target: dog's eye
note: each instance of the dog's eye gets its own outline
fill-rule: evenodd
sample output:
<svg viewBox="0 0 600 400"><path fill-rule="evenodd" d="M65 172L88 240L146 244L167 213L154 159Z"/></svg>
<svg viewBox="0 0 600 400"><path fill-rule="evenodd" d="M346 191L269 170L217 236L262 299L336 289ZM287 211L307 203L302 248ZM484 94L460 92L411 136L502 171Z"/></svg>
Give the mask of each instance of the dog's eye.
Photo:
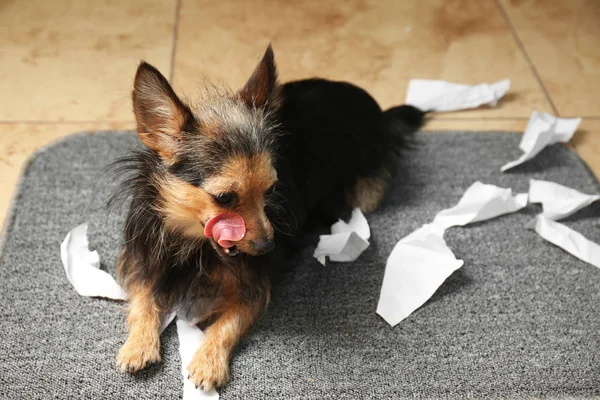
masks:
<svg viewBox="0 0 600 400"><path fill-rule="evenodd" d="M226 206L230 205L234 202L235 198L235 194L231 192L227 192L225 193L221 193L215 196L214 197L217 202L221 205Z"/></svg>
<svg viewBox="0 0 600 400"><path fill-rule="evenodd" d="M268 196L272 194L274 192L275 188L275 184L274 184L270 186L265 193L266 196Z"/></svg>

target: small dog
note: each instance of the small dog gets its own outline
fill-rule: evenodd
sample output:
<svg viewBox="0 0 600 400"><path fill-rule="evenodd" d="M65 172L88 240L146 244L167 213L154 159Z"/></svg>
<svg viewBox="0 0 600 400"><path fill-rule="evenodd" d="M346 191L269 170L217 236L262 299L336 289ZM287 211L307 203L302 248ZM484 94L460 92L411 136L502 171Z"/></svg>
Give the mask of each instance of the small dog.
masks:
<svg viewBox="0 0 600 400"><path fill-rule="evenodd" d="M145 147L117 161L117 170L131 174L121 185L115 198L131 198L131 203L124 230L124 245L117 264L118 279L129 295L128 337L117 356L117 364L122 371L134 372L160 360L159 328L162 316L174 309L184 310L205 328L205 339L188 367L189 379L204 391L225 384L229 376L229 358L236 344L269 303L271 278L294 248L294 238L313 223L329 224L356 206L366 213L374 210L386 193L396 170L399 152L423 122L423 112L409 106L395 107L383 112L373 98L363 90L348 83L314 79L278 84L273 51L271 45L243 88L235 93L214 87L197 106L192 107L181 100L158 70L143 61L138 67L132 96L138 135Z"/></svg>

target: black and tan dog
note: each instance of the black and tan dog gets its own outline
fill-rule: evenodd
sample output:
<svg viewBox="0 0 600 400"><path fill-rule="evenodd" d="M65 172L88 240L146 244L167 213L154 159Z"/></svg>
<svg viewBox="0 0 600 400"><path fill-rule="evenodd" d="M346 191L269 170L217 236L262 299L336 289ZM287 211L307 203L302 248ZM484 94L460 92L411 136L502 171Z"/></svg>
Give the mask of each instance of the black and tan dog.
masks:
<svg viewBox="0 0 600 400"><path fill-rule="evenodd" d="M162 315L174 309L183 309L202 322L207 336L188 367L190 381L205 390L227 383L229 358L235 345L269 303L271 274L282 266L295 237L311 222L328 224L355 206L367 212L375 209L389 187L396 168L398 153L409 137L422 124L423 112L408 106L395 107L384 112L364 90L347 83L313 79L278 85L273 52L270 46L244 87L235 93L212 87L196 107L182 102L159 71L147 63L140 63L135 79L133 101L138 135L146 148L126 156L116 164L118 170L131 173L120 187L117 197L131 197L131 204L124 231L124 245L118 263L118 278L130 295L129 336L116 358L122 371L134 372L160 359L159 328Z"/></svg>

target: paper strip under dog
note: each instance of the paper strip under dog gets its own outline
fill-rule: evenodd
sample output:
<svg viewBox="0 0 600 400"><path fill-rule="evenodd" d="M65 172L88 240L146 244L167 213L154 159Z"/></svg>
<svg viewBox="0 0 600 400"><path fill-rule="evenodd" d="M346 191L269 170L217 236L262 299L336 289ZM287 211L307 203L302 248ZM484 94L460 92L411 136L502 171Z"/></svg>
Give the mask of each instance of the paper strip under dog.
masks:
<svg viewBox="0 0 600 400"><path fill-rule="evenodd" d="M195 386L188 378L187 367L192 360L193 356L200 346L204 338L204 334L196 325L185 319L185 315L178 313L176 323L179 342L179 351L182 364L183 388L183 400L189 400L212 399L218 399L219 396L215 389L205 392L198 390Z"/></svg>
<svg viewBox="0 0 600 400"><path fill-rule="evenodd" d="M560 142L565 143L570 140L581 122L581 118L557 118L547 113L541 113L533 111L520 143L519 147L524 153L517 159L502 166L501 171L506 171L519 165L533 158L549 145Z"/></svg>
<svg viewBox="0 0 600 400"><path fill-rule="evenodd" d="M100 297L118 300L127 300L127 294L116 282L113 277L104 271L98 269L100 261L97 251L90 252L88 248L87 229L87 223L78 226L69 232L61 245L61 258L68 279L80 295L90 297ZM183 315L177 317L177 328L180 345L179 349L182 362L182 373L184 377L183 400L218 399L220 395L213 389L208 392L199 391L187 378L187 366L191 359L203 340L204 334L195 324L188 322ZM160 329L161 334L175 318L175 311L163 317Z"/></svg>
<svg viewBox="0 0 600 400"><path fill-rule="evenodd" d="M61 245L61 258L68 279L78 293L83 296L94 297L104 297L117 300L127 300L127 294L117 283L111 275L104 271L99 269L100 261L97 251L90 252L88 248L87 229L87 224L81 224L68 233Z"/></svg>
<svg viewBox="0 0 600 400"><path fill-rule="evenodd" d="M436 111L440 112L453 111L476 108L482 105L486 105L495 106L500 98L502 98L510 88L510 80L506 79L490 84L484 83L476 85L467 85L438 80L411 79L409 84L405 101L406 104L412 105L425 111Z"/></svg>
<svg viewBox="0 0 600 400"><path fill-rule="evenodd" d="M475 181L466 191L456 206L439 212L431 224L423 226L397 243L387 261L377 311L390 325L395 326L428 300L451 273L463 265L463 261L457 259L453 253L447 246L443 238L444 230L454 226L462 226L471 223L486 220L517 211L527 205L527 194L512 195L511 189L505 189Z"/></svg>
<svg viewBox="0 0 600 400"><path fill-rule="evenodd" d="M321 264L325 265L327 257L334 262L350 262L356 260L365 249L369 247L370 229L366 219L359 208L353 210L351 218L347 223L341 220L339 220L331 226L331 234L327 235L321 235L319 242L315 250L313 255Z"/></svg>

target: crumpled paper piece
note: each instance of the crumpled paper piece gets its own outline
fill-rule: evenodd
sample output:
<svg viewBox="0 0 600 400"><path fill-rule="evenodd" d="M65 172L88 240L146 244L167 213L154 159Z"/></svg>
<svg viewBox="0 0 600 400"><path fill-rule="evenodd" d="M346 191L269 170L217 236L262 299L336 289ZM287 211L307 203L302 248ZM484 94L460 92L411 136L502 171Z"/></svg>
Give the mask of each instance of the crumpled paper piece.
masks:
<svg viewBox="0 0 600 400"><path fill-rule="evenodd" d="M588 206L592 203L600 199L599 195L588 195L553 182L537 180L530 180L530 186L529 195L531 203L541 203L543 210L528 227L534 229L541 237L568 252L583 261L600 268L600 246L567 226L556 221L567 217Z"/></svg>
<svg viewBox="0 0 600 400"><path fill-rule="evenodd" d="M69 232L61 244L61 258L68 280L79 294L83 296L94 297L103 297L118 300L127 300L127 293L120 287L112 276L106 272L99 269L100 263L100 259L97 251L90 252L88 248L87 230L88 225L85 223L78 226Z"/></svg>
<svg viewBox="0 0 600 400"><path fill-rule="evenodd" d="M443 231L432 225L423 225L422 227L400 240L395 246L388 258L377 309L377 313L385 319L391 326L395 326L427 301L452 273L463 265L463 260L458 260L453 253L447 246L443 238Z"/></svg>
<svg viewBox="0 0 600 400"><path fill-rule="evenodd" d="M585 194L573 189L550 181L536 180L530 180L529 197L530 203L541 203L543 210L542 216L555 221L567 217L588 206L592 203L600 199L600 195L591 195Z"/></svg>
<svg viewBox="0 0 600 400"><path fill-rule="evenodd" d="M538 215L533 224L533 228L542 238L559 247L581 260L594 266L600 269L600 246L586 238L579 233L563 224L554 221L542 215Z"/></svg>
<svg viewBox="0 0 600 400"><path fill-rule="evenodd" d="M444 231L448 228L486 220L517 211L527 205L527 194L512 195L512 190L486 184L475 182L466 191L456 206L440 211L431 224L423 226L397 243L387 261L377 311L390 325L395 326L427 301L451 273L463 265L463 261L456 258L452 251L448 248L443 238Z"/></svg>
<svg viewBox="0 0 600 400"><path fill-rule="evenodd" d="M100 297L117 300L127 300L127 294L116 282L112 276L104 271L98 269L100 261L97 251L90 252L88 248L87 229L88 225L85 223L78 226L69 232L61 245L61 258L68 279L80 295L90 297ZM219 395L214 388L208 392L198 390L187 378L188 374L186 368L194 354L202 342L204 334L193 322L187 321L184 313L177 313L177 326L180 345L179 349L182 361L182 374L184 378L183 400L219 399ZM161 334L176 317L176 312L171 312L163 317L160 328Z"/></svg>
<svg viewBox="0 0 600 400"><path fill-rule="evenodd" d="M558 118L546 113L541 113L534 111L531 116L520 143L519 148L524 152L521 157L502 166L501 171L506 171L519 165L533 158L549 145L561 142L565 143L570 140L581 122L581 118Z"/></svg>
<svg viewBox="0 0 600 400"><path fill-rule="evenodd" d="M476 85L469 85L453 83L441 80L410 79L408 88L405 103L426 111L436 111L440 112L461 110L475 108L484 105L495 106L500 98L502 98L510 88L510 80L506 79L490 84L484 83Z"/></svg>
<svg viewBox="0 0 600 400"><path fill-rule="evenodd" d="M347 223L341 220L339 220L331 226L331 234L327 235L321 235L319 242L315 250L313 255L322 265L326 265L326 258L333 262L348 262L355 261L360 255L365 250L369 247L370 229L367 221L359 208L354 208L351 218Z"/></svg>
<svg viewBox="0 0 600 400"><path fill-rule="evenodd" d="M513 196L511 188L502 188L477 181L468 188L463 195L456 206L440 211L436 216L432 224L436 225L445 230L450 227L457 226L463 226L470 223L491 219L504 214L516 212L527 205L528 194L524 193Z"/></svg>

